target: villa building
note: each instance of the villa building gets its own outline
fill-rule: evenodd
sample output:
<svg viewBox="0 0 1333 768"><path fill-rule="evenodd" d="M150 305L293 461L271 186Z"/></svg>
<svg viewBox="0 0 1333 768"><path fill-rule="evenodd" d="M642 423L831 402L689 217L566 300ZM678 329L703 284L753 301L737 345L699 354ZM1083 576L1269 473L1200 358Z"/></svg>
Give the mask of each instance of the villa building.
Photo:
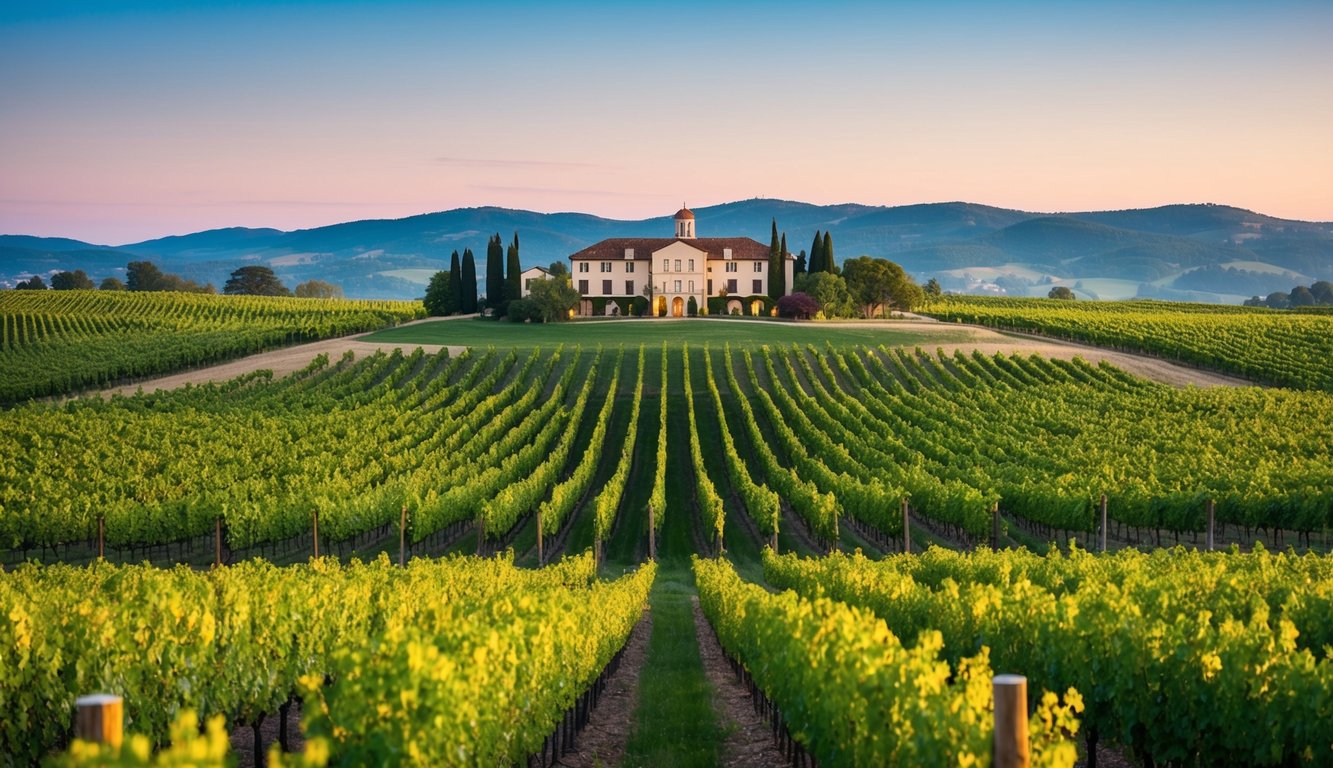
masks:
<svg viewBox="0 0 1333 768"><path fill-rule="evenodd" d="M761 314L769 289L769 266L770 246L749 238L697 238L694 213L684 207L674 215L675 236L664 238L615 238L603 240L570 256L573 285L582 297L578 312L583 315L624 313L641 296L655 315L686 316L691 298L702 313L710 303L729 314ZM784 261L787 293L793 281L794 261L789 255Z"/></svg>
<svg viewBox="0 0 1333 768"><path fill-rule="evenodd" d="M530 295L532 283L536 280L550 279L551 275L547 269L540 266L534 266L522 271L520 279L521 281L521 297L526 298Z"/></svg>

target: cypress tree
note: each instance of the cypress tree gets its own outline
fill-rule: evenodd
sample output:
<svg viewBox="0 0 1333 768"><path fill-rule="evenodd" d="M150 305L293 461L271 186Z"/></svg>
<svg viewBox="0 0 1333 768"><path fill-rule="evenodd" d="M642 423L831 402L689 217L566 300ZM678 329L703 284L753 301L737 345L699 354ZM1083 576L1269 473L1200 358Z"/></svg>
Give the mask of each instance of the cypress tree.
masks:
<svg viewBox="0 0 1333 768"><path fill-rule="evenodd" d="M817 273L823 270L822 254L823 250L823 244L822 233L817 230L815 234L810 252L807 270L811 273Z"/></svg>
<svg viewBox="0 0 1333 768"><path fill-rule="evenodd" d="M513 240L507 251L507 269L505 295L506 300L512 301L520 299L522 294L521 275L522 271L519 254L519 242L517 232L515 232Z"/></svg>
<svg viewBox="0 0 1333 768"><path fill-rule="evenodd" d="M785 267L787 260L790 255L787 245L785 232L783 232L781 238L779 259L778 259L776 279L779 287L777 298L789 294L791 288L787 283L785 272Z"/></svg>
<svg viewBox="0 0 1333 768"><path fill-rule="evenodd" d="M478 290L474 255L468 247L464 252L462 260L461 271L462 294L463 300L460 309L463 313L475 313L478 309Z"/></svg>
<svg viewBox="0 0 1333 768"><path fill-rule="evenodd" d="M451 314L458 313L463 311L463 288L460 259L458 251L454 250L451 257L450 274L450 283L453 288Z"/></svg>
<svg viewBox="0 0 1333 768"><path fill-rule="evenodd" d="M807 269L807 257L806 253L803 249L794 260L794 274L797 275L806 273Z"/></svg>
<svg viewBox="0 0 1333 768"><path fill-rule="evenodd" d="M502 242L498 233L488 241L487 260L486 291L487 305L492 308L497 308L504 302L504 251Z"/></svg>
<svg viewBox="0 0 1333 768"><path fill-rule="evenodd" d="M768 294L770 298L776 299L781 297L780 273L781 247L775 219L773 219L772 224L771 242L768 263Z"/></svg>
<svg viewBox="0 0 1333 768"><path fill-rule="evenodd" d="M834 255L834 251L830 233L825 231L823 241L821 254L822 270L834 274L839 274Z"/></svg>

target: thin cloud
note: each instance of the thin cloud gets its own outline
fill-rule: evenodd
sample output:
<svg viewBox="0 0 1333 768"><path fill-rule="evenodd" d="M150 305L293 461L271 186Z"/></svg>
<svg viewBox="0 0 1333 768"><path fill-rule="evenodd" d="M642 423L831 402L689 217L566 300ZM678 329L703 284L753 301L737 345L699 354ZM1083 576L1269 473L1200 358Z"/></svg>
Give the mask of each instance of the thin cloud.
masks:
<svg viewBox="0 0 1333 768"><path fill-rule="evenodd" d="M496 159L445 157L437 157L432 159L433 163L452 167L467 168L502 169L544 169L567 170L614 170L613 166L593 163L513 159Z"/></svg>
<svg viewBox="0 0 1333 768"><path fill-rule="evenodd" d="M654 199L676 199L673 195L660 193L578 189L540 187L488 185L468 184L467 189L484 192L551 194L590 197L608 197Z"/></svg>

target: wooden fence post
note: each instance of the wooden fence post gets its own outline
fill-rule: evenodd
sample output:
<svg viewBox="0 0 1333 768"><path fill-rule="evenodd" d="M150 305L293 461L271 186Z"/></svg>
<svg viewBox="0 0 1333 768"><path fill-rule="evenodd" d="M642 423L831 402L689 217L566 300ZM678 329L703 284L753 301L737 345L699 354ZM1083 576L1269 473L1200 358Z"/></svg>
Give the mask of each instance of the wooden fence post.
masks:
<svg viewBox="0 0 1333 768"><path fill-rule="evenodd" d="M221 567L222 563L222 516L216 517L215 536L215 567Z"/></svg>
<svg viewBox="0 0 1333 768"><path fill-rule="evenodd" d="M996 768L1028 768L1030 763L1027 696L1027 682L1025 677L1020 675L1004 674L993 677L994 717L993 765Z"/></svg>
<svg viewBox="0 0 1333 768"><path fill-rule="evenodd" d="M1107 538L1108 516L1108 501L1107 496L1104 492L1100 499L1100 551L1104 553L1108 550Z"/></svg>
<svg viewBox="0 0 1333 768"><path fill-rule="evenodd" d="M903 530L903 550L905 554L911 554L910 523L910 517L908 500L904 497L901 501L901 507Z"/></svg>
<svg viewBox="0 0 1333 768"><path fill-rule="evenodd" d="M103 744L116 748L121 746L123 739L123 702L122 697L110 694L94 694L80 697L76 700L75 738L85 741Z"/></svg>
<svg viewBox="0 0 1333 768"><path fill-rule="evenodd" d="M1207 547L1208 551L1213 551L1215 546L1215 501L1211 498L1206 501L1207 521Z"/></svg>
<svg viewBox="0 0 1333 768"><path fill-rule="evenodd" d="M407 508L404 504L401 509L400 526L400 546L399 567L405 567L405 533L407 521Z"/></svg>
<svg viewBox="0 0 1333 768"><path fill-rule="evenodd" d="M543 521L542 510L540 504L536 511L536 526L537 546L538 562L539 566L544 564L544 549L542 525Z"/></svg>
<svg viewBox="0 0 1333 768"><path fill-rule="evenodd" d="M656 560L655 514L656 515L654 507L650 504L648 509L649 515L649 554L650 560Z"/></svg>
<svg viewBox="0 0 1333 768"><path fill-rule="evenodd" d="M992 547L995 551L999 549L999 545L1001 533L1001 525L998 501L993 504L992 513L992 529Z"/></svg>
<svg viewBox="0 0 1333 768"><path fill-rule="evenodd" d="M486 528L484 515L479 515L477 522L478 533L477 548L476 553L478 557L482 555L485 536L486 532Z"/></svg>
<svg viewBox="0 0 1333 768"><path fill-rule="evenodd" d="M319 555L319 528L318 524L319 520L318 510L316 509L313 514L313 533L312 537L313 543L313 556L318 559Z"/></svg>
<svg viewBox="0 0 1333 768"><path fill-rule="evenodd" d="M98 560L104 560L104 543L105 525L104 516L99 515L98 520Z"/></svg>

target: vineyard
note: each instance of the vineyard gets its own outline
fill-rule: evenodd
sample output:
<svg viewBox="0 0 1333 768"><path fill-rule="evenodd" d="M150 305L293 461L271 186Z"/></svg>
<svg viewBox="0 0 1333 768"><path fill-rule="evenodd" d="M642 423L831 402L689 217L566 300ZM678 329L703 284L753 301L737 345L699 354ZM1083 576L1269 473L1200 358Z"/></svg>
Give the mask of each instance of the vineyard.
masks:
<svg viewBox="0 0 1333 768"><path fill-rule="evenodd" d="M1280 311L1257 308L1143 301L1115 302L1083 301L1052 302L1048 300L954 296L940 298L920 311L948 322L956 321L1050 336L1105 347L1145 353L1278 386L1333 391L1333 313L1313 311Z"/></svg>
<svg viewBox="0 0 1333 768"><path fill-rule="evenodd" d="M1107 746L1148 765L1316 765L1332 760L1333 563L1327 553L1333 521L1333 394L1318 389L1172 388L1079 360L851 344L671 344L658 342L611 346L561 345L321 356L290 377L261 371L229 381L125 397L14 405L0 416L0 699L24 715L0 725L0 751L20 765L69 748L73 698L100 689L122 694L137 747L223 752L214 722L258 730L299 704L307 745L301 758L270 751L271 764L544 764L576 739L646 602L657 617L652 633L693 639L689 597L738 685L794 765L989 764L998 715L989 687L1000 671L1029 678L1032 765L1067 766ZM98 748L76 743L61 759L72 765L108 759ZM1104 536L1113 554L1088 554ZM1214 531L1221 553L1201 552Z"/></svg>
<svg viewBox="0 0 1333 768"><path fill-rule="evenodd" d="M420 304L404 302L327 300L172 293L139 293L96 291L0 291L0 405L103 386L207 364L276 347L381 328L425 316Z"/></svg>

